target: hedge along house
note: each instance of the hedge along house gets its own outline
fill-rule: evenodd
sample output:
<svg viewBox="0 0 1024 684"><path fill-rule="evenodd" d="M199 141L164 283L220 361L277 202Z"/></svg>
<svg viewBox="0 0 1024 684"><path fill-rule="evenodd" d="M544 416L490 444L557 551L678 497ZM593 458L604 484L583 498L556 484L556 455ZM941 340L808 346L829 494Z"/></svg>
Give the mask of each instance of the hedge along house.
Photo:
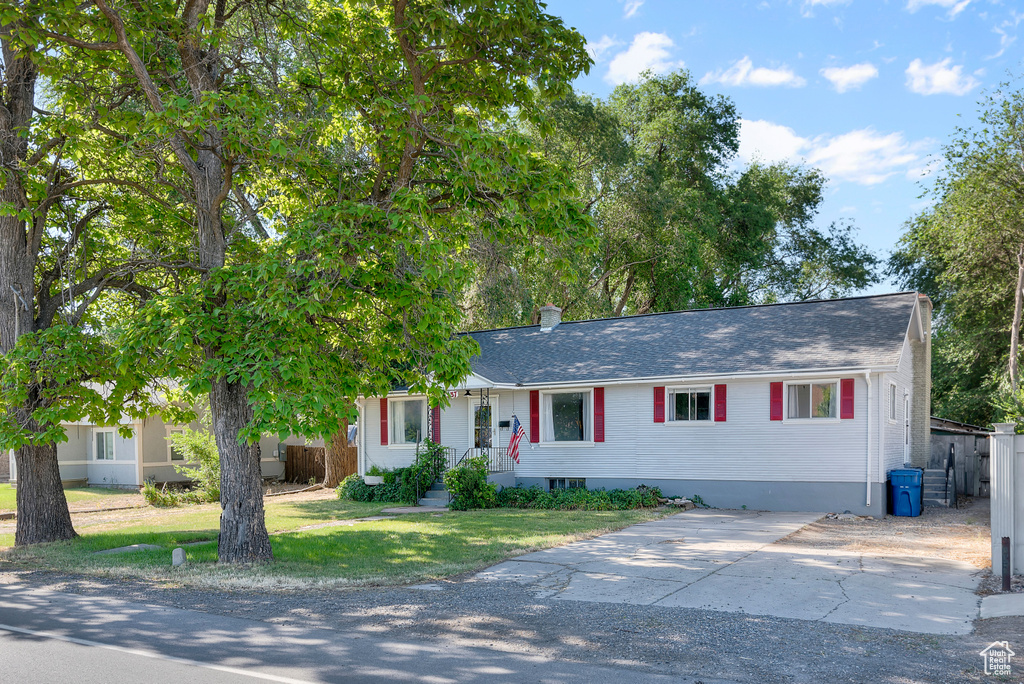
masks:
<svg viewBox="0 0 1024 684"><path fill-rule="evenodd" d="M879 516L885 514L887 473L906 464L925 466L929 454L931 302L915 292L775 305L698 310L562 323L558 307L542 307L540 325L469 333L482 348L465 383L449 391L450 407L428 408L426 398L395 391L387 397L360 400L360 468L406 466L413 460L417 442L430 434L457 458L479 452L490 456L493 470L512 470L515 483L553 488L584 486L589 489L657 485L668 495L698 495L711 506L769 510L844 511ZM526 429L518 464L511 464L504 455L514 413Z"/></svg>

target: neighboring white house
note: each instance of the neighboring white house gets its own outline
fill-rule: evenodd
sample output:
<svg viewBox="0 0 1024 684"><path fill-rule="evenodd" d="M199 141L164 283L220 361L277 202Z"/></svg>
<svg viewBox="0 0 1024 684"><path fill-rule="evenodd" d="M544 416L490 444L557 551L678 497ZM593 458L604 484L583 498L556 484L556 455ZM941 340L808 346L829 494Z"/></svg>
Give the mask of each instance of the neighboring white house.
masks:
<svg viewBox="0 0 1024 684"><path fill-rule="evenodd" d="M515 483L553 488L584 486L591 489L654 484L670 495L699 495L709 506L771 510L844 511L878 516L885 514L887 473L906 464L925 466L929 454L931 301L915 292L886 295L774 305L697 310L588 321L560 322L560 308L543 306L541 325L469 333L482 347L464 384L449 391L449 407L429 410L425 397L402 392L360 401L359 468L405 466L413 460L417 441L432 435L458 458L474 449L491 456L494 470L511 469L503 452L510 439L513 413L527 430L514 471Z"/></svg>
<svg viewBox="0 0 1024 684"><path fill-rule="evenodd" d="M128 438L121 437L116 426L101 426L86 422L63 423L68 440L57 445L57 454L62 481L66 484L117 487L138 487L145 481L170 482L186 480L173 467L175 463L184 464L183 457L172 448L168 436L182 430L182 426L166 424L158 417L151 417L144 420L123 423L133 427L133 435ZM284 446L306 444L305 438L292 436L282 442L275 437L265 437L260 441L261 455L261 471L265 477L278 477L284 473ZM9 455L12 482L17 480L13 452ZM197 429L199 424L191 424L192 429Z"/></svg>

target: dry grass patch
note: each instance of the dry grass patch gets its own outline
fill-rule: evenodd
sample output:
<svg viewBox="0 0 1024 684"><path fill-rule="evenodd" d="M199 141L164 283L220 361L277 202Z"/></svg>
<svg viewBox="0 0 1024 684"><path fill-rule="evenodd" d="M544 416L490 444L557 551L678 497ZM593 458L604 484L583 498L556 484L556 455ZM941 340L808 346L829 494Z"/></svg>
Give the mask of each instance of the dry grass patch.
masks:
<svg viewBox="0 0 1024 684"><path fill-rule="evenodd" d="M989 509L989 499L966 499L960 509L926 507L920 517L904 517L888 516L880 520L820 520L777 542L781 544L843 550L855 553L884 554L895 554L912 557L933 557L967 562L981 569L989 568L991 564Z"/></svg>

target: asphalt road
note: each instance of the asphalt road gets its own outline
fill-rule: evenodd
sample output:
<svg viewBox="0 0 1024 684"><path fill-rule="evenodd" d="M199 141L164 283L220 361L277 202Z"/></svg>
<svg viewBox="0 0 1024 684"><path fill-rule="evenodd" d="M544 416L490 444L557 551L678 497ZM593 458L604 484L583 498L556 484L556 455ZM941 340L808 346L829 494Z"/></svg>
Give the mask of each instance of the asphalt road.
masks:
<svg viewBox="0 0 1024 684"><path fill-rule="evenodd" d="M136 684L140 682L167 683L306 682L510 682L622 684L630 682L696 682L691 678L663 675L622 667L597 666L493 649L451 646L391 635L387 631L354 634L341 631L289 626L101 597L82 596L20 586L0 586L0 683ZM704 679L702 684L726 684L726 680Z"/></svg>

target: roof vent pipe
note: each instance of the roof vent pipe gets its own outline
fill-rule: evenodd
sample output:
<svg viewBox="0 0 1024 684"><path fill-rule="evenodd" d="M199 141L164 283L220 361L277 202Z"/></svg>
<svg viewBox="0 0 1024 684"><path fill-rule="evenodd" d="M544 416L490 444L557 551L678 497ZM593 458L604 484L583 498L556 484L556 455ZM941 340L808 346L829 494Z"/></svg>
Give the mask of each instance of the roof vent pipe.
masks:
<svg viewBox="0 0 1024 684"><path fill-rule="evenodd" d="M561 318L562 309L549 303L539 309L540 317L540 327L542 332L549 332L559 325Z"/></svg>

